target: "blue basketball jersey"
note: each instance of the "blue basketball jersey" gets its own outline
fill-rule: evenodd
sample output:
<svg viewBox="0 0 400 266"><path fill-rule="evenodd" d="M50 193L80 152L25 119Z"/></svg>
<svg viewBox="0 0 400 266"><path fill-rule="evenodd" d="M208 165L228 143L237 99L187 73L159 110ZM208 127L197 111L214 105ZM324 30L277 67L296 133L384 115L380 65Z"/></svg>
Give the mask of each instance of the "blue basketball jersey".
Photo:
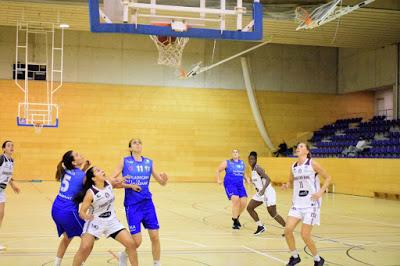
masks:
<svg viewBox="0 0 400 266"><path fill-rule="evenodd" d="M152 173L152 165L153 163L151 159L146 158L142 156L140 161L136 161L133 156L129 156L124 158L124 164L122 174L126 179L125 183L131 184L135 184L141 187L141 191L137 192L131 189L125 189L125 194L124 205L127 206L134 204L143 200L144 199L151 199L152 195L149 190L149 186L150 180Z"/></svg>
<svg viewBox="0 0 400 266"><path fill-rule="evenodd" d="M61 180L61 184L58 195L55 201L54 205L65 210L77 209L78 205L73 201L74 196L83 189L83 181L85 177L85 173L79 168L76 168L72 170L67 170Z"/></svg>
<svg viewBox="0 0 400 266"><path fill-rule="evenodd" d="M245 165L243 161L241 160L236 161L236 162L233 160L227 160L227 166L225 170L226 174L225 175L224 182L235 183L243 182L245 170Z"/></svg>

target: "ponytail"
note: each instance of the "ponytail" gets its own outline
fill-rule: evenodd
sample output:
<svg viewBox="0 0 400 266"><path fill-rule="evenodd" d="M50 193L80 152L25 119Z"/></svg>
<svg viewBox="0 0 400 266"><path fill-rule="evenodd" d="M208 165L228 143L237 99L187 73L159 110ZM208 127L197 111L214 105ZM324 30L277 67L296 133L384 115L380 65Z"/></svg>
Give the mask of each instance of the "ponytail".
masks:
<svg viewBox="0 0 400 266"><path fill-rule="evenodd" d="M64 162L60 161L57 166L57 168L55 176L56 181L60 181L63 176L64 176L65 172L64 165L63 167L63 163Z"/></svg>
<svg viewBox="0 0 400 266"><path fill-rule="evenodd" d="M80 204L83 200L87 192L94 184L94 182L92 178L94 177L94 167L90 167L86 172L86 178L85 183L82 190L75 195L73 199L73 200L76 204Z"/></svg>
<svg viewBox="0 0 400 266"><path fill-rule="evenodd" d="M67 170L71 170L75 168L75 167L73 164L74 160L73 151L71 150L69 151L67 151L63 156L62 160L58 163L55 176L55 179L58 181L62 180L63 177L66 171Z"/></svg>
<svg viewBox="0 0 400 266"><path fill-rule="evenodd" d="M305 145L308 151L307 158L310 159L311 159L312 156L311 155L310 147L308 143L305 143Z"/></svg>

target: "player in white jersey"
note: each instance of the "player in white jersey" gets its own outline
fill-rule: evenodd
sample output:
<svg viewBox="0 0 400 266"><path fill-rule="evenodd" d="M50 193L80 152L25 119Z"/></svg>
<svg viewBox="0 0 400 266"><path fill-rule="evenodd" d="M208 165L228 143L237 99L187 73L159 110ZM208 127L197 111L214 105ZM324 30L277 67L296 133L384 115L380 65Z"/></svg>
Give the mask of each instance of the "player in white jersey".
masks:
<svg viewBox="0 0 400 266"><path fill-rule="evenodd" d="M320 225L320 217L321 197L331 181L331 177L327 173L318 163L311 159L311 154L308 145L304 143L299 143L296 148L296 152L298 159L292 166L290 174L289 181L282 186L283 189L288 189L293 182L293 191L292 206L289 212L286 223L285 232L286 241L288 245L291 255L288 266L296 265L301 261L295 245L295 241L293 233L295 228L300 221L302 221L301 235L303 240L311 252L314 258L314 266L322 266L324 263L324 259L318 255L317 249L311 237L311 232L314 225ZM322 187L320 187L319 176L325 179Z"/></svg>
<svg viewBox="0 0 400 266"><path fill-rule="evenodd" d="M264 169L257 164L257 153L253 150L248 157L248 161L250 165L252 170L252 174L251 179L257 193L253 197L247 206L247 210L250 215L256 223L257 229L253 235L259 235L265 231L265 227L260 220L258 215L255 209L259 206L264 203L266 206L269 214L273 218L281 225L285 228L285 222L283 218L277 213L276 206L276 192L272 186L271 181Z"/></svg>
<svg viewBox="0 0 400 266"><path fill-rule="evenodd" d="M86 172L86 181L83 190L74 198L78 202L82 202L79 213L82 219L86 220L83 230L80 247L74 257L73 266L81 266L89 255L93 247L95 240L100 238L103 235L113 238L125 246L131 265L138 265L136 246L130 234L124 227L117 218L114 208L114 203L115 197L112 190L113 184L121 188L121 180L116 178L107 180L104 171L96 167L91 167ZM134 189L138 189L137 185L127 185Z"/></svg>
<svg viewBox="0 0 400 266"><path fill-rule="evenodd" d="M20 189L11 176L13 175L14 163L12 156L14 151L14 146L13 142L6 140L2 145L3 153L0 157L0 226L1 226L4 215L5 204L6 200L6 194L5 190L8 184L10 185L14 192L18 194L20 191ZM0 244L0 250L4 250L6 248Z"/></svg>

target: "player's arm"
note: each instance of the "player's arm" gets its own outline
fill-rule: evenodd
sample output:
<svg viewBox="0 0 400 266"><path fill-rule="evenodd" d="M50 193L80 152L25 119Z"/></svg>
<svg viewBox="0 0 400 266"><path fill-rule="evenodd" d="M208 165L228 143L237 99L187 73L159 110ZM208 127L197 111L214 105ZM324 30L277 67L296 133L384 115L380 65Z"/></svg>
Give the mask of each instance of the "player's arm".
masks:
<svg viewBox="0 0 400 266"><path fill-rule="evenodd" d="M15 179L11 178L9 183L11 187L16 194L19 194L20 193L20 189L18 185L14 180Z"/></svg>
<svg viewBox="0 0 400 266"><path fill-rule="evenodd" d="M162 172L158 173L154 170L154 165L152 168L152 175L158 183L162 185L162 186L166 185L167 181L168 181L168 177L166 173Z"/></svg>
<svg viewBox="0 0 400 266"><path fill-rule="evenodd" d="M93 215L88 213L88 211L93 200L93 194L88 190L86 193L82 203L81 204L79 212L79 216L84 220L88 221L93 219L94 218Z"/></svg>
<svg viewBox="0 0 400 266"><path fill-rule="evenodd" d="M288 182L284 183L281 188L284 190L288 189L293 183L294 178L293 173L294 172L290 171Z"/></svg>
<svg viewBox="0 0 400 266"><path fill-rule="evenodd" d="M86 172L86 171L90 166L91 164L89 160L86 160L81 170L84 172Z"/></svg>
<svg viewBox="0 0 400 266"><path fill-rule="evenodd" d="M116 189L122 188L126 188L131 189L137 192L139 192L141 191L141 187L139 185L133 184L129 184L125 182L125 178L122 179L118 177L114 177L112 178L107 178L108 181L112 184L113 188L118 188Z"/></svg>
<svg viewBox="0 0 400 266"><path fill-rule="evenodd" d="M312 199L314 200L318 200L321 197L328 187L330 183L332 178L331 177L321 166L321 165L313 160L312 161L312 166L315 172L324 179L324 182L319 192L316 193L312 195Z"/></svg>
<svg viewBox="0 0 400 266"><path fill-rule="evenodd" d="M227 162L225 161L223 161L218 167L216 171L216 180L218 184L222 184L222 180L220 178L220 173L225 170L227 166Z"/></svg>
<svg viewBox="0 0 400 266"><path fill-rule="evenodd" d="M247 174L245 170L244 172L244 178L246 183L249 184L250 184L250 179Z"/></svg>
<svg viewBox="0 0 400 266"><path fill-rule="evenodd" d="M260 196L264 195L266 189L270 183L271 181L268 175L266 174L264 169L258 166L256 166L256 172L262 177L260 178L264 178L266 181L263 187L259 193Z"/></svg>
<svg viewBox="0 0 400 266"><path fill-rule="evenodd" d="M124 164L124 159L122 159L114 171L113 176L112 174L111 178L117 178L122 172Z"/></svg>

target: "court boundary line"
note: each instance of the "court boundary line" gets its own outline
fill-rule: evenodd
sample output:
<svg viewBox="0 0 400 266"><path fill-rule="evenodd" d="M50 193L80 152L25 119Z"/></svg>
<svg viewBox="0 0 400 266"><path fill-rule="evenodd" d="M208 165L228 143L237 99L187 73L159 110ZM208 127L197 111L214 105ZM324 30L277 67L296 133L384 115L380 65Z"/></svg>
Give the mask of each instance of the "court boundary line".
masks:
<svg viewBox="0 0 400 266"><path fill-rule="evenodd" d="M286 261L284 261L278 258L268 254L264 252L261 252L257 250L251 248L245 245L242 245L242 248L246 249L262 256L267 257L271 259L279 262L283 264L284 265L286 265Z"/></svg>

